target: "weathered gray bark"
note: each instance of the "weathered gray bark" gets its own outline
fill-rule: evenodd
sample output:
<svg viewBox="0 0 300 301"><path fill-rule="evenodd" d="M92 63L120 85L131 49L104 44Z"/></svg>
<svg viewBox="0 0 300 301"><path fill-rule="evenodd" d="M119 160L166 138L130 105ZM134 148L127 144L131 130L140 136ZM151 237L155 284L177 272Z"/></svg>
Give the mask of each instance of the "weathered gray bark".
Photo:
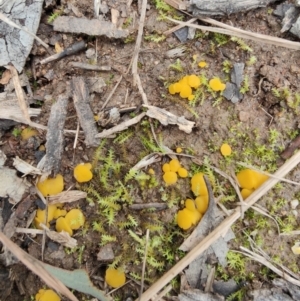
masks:
<svg viewBox="0 0 300 301"><path fill-rule="evenodd" d="M24 66L33 44L33 37L24 31L11 26L0 20L0 66L5 66L11 62L18 71L21 72ZM35 34L38 28L43 4L43 0L33 0L29 1L21 0L5 0L0 2L0 11L13 22L22 27L26 27L31 32Z"/></svg>
<svg viewBox="0 0 300 301"><path fill-rule="evenodd" d="M264 7L278 0L212 0L214 1L208 0L190 0L190 8L194 16L201 15L205 16L222 15L228 15L242 11L246 11L260 7Z"/></svg>

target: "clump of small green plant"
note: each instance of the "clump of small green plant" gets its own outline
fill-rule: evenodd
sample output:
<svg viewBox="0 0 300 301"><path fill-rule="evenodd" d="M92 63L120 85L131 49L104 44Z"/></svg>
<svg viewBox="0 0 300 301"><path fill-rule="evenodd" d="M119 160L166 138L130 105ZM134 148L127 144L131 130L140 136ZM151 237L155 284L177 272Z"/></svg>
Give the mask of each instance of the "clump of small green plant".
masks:
<svg viewBox="0 0 300 301"><path fill-rule="evenodd" d="M229 74L232 68L232 64L229 60L225 60L222 64L222 67L223 65L222 71L228 74Z"/></svg>
<svg viewBox="0 0 300 301"><path fill-rule="evenodd" d="M54 22L54 20L62 14L62 10L60 10L55 12L54 12L48 17L47 22L50 23Z"/></svg>
<svg viewBox="0 0 300 301"><path fill-rule="evenodd" d="M287 88L288 87L284 87L282 88L272 88L272 90L271 90L273 95L281 100L284 100L290 108L294 110L294 112L298 115L300 112L299 108L300 102L300 94L297 92L294 93Z"/></svg>
<svg viewBox="0 0 300 301"><path fill-rule="evenodd" d="M147 35L143 38L147 41L151 41L155 43L159 43L165 40L167 38L163 35L155 34L149 34L151 35Z"/></svg>
<svg viewBox="0 0 300 301"><path fill-rule="evenodd" d="M236 42L234 43L238 44L239 48L247 52L253 52L253 49L245 43L245 41L240 38L236 37L231 37L231 41Z"/></svg>
<svg viewBox="0 0 300 301"><path fill-rule="evenodd" d="M12 135L17 138L18 137L21 135L22 129L15 127L12 132Z"/></svg>
<svg viewBox="0 0 300 301"><path fill-rule="evenodd" d="M171 64L169 67L169 68L174 70L178 72L182 72L184 71L183 67L181 63L181 60L178 58L175 63Z"/></svg>
<svg viewBox="0 0 300 301"><path fill-rule="evenodd" d="M250 86L249 83L249 78L246 74L244 77L244 79L242 85L240 89L240 93L243 94L244 94L249 91Z"/></svg>

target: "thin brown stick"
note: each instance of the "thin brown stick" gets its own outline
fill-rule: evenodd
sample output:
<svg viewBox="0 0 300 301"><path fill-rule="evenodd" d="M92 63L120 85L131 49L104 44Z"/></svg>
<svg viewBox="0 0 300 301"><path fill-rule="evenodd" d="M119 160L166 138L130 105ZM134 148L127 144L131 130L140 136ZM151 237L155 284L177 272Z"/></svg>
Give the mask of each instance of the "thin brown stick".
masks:
<svg viewBox="0 0 300 301"><path fill-rule="evenodd" d="M239 219L241 214L239 209L236 209L232 215L228 217L199 243L182 259L166 273L151 286L148 290L144 292L141 298L141 301L147 301L149 300L183 270L200 255L206 250L210 247L210 245L223 235L234 222ZM248 197L245 201L248 206L252 206L273 187L280 181L278 179L270 178L261 186ZM300 163L300 152L297 152L292 158L277 170L275 176L279 177L283 177L295 167Z"/></svg>
<svg viewBox="0 0 300 301"><path fill-rule="evenodd" d="M205 26L192 24L172 19L173 18L165 17L169 20L177 24L187 26L205 31L214 32L232 36L240 37L240 38L253 40L257 42L283 47L296 50L300 50L300 43L291 41L284 39L273 37L266 35L255 33L253 33L233 27L209 18L199 18L199 19L209 23L218 25L223 28Z"/></svg>
<svg viewBox="0 0 300 301"><path fill-rule="evenodd" d="M186 26L187 25L180 24L182 25L178 25L162 33L166 36L169 35L174 32ZM198 18L193 18L189 20L185 23L191 24L189 23L194 23L197 19Z"/></svg>
<svg viewBox="0 0 300 301"><path fill-rule="evenodd" d="M133 82L133 86L136 86L137 80L138 71L137 73L138 65L138 57L141 44L144 26L145 19L146 13L147 4L147 0L143 0L142 5L141 12L141 16L139 22L138 37L137 35L136 43L132 60L132 66Z"/></svg>
<svg viewBox="0 0 300 301"><path fill-rule="evenodd" d="M102 106L101 110L103 110L106 106L109 101L113 95L115 91L119 85L123 77L122 75L121 75L118 81L111 92L110 93L106 100Z"/></svg>
<svg viewBox="0 0 300 301"><path fill-rule="evenodd" d="M141 298L144 288L144 280L146 265L147 258L148 252L149 236L149 229L146 230L146 235L145 248L143 262L142 269L141 284L139 296L139 300Z"/></svg>

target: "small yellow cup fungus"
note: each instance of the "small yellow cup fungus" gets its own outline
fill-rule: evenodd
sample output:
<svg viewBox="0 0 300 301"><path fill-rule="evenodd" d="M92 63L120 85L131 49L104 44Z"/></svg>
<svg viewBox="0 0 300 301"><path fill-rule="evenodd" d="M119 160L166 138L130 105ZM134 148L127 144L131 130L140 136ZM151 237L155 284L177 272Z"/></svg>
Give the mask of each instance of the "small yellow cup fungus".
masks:
<svg viewBox="0 0 300 301"><path fill-rule="evenodd" d="M59 217L56 221L56 231L59 232L65 231L65 232L69 233L70 236L74 235L73 234L73 230L72 230L68 221L66 221L65 217Z"/></svg>
<svg viewBox="0 0 300 301"><path fill-rule="evenodd" d="M116 269L112 268L108 268L106 271L105 276L105 280L108 285L114 288L117 288L125 284L126 280L125 273Z"/></svg>
<svg viewBox="0 0 300 301"><path fill-rule="evenodd" d="M29 128L24 128L26 129L22 130L21 135L22 140L27 140L32 137L35 136L37 136L38 132L37 134L37 131L28 127Z"/></svg>
<svg viewBox="0 0 300 301"><path fill-rule="evenodd" d="M180 79L178 83L182 85L183 84L184 85L188 85L188 75L184 76L181 80Z"/></svg>
<svg viewBox="0 0 300 301"><path fill-rule="evenodd" d="M183 209L178 211L177 216L177 223L179 227L185 230L189 229L192 225L196 225L200 220L202 216L197 210L193 210L193 211L186 208Z"/></svg>
<svg viewBox="0 0 300 301"><path fill-rule="evenodd" d="M165 163L165 165L164 163L162 169L165 173L166 172L170 171L170 167L169 163Z"/></svg>
<svg viewBox="0 0 300 301"><path fill-rule="evenodd" d="M57 208L54 212L54 217L53 215L54 219L60 218L58 217L64 216L68 213L67 212L66 210Z"/></svg>
<svg viewBox="0 0 300 301"><path fill-rule="evenodd" d="M46 289L40 289L38 293L35 296L35 301L60 301L61 299L53 290L49 289L45 290Z"/></svg>
<svg viewBox="0 0 300 301"><path fill-rule="evenodd" d="M177 176L176 172L170 171L166 172L165 172L163 176L163 179L167 185L171 185L176 183L177 181Z"/></svg>
<svg viewBox="0 0 300 301"><path fill-rule="evenodd" d="M196 206L194 200L190 199L186 199L185 204L185 208L186 208L191 211L195 211L196 210Z"/></svg>
<svg viewBox="0 0 300 301"><path fill-rule="evenodd" d="M224 83L223 84L219 78L214 78L210 80L209 83L210 88L214 91L221 91L225 90L226 86Z"/></svg>
<svg viewBox="0 0 300 301"><path fill-rule="evenodd" d="M294 242L296 243L292 246L291 250L292 248L292 252L296 255L299 255L300 253L300 242Z"/></svg>
<svg viewBox="0 0 300 301"><path fill-rule="evenodd" d="M204 61L200 61L198 64L199 67L201 68L205 68L207 65L208 64Z"/></svg>
<svg viewBox="0 0 300 301"><path fill-rule="evenodd" d="M175 84L171 84L171 86L170 84L168 90L170 94L174 95L176 93L175 90Z"/></svg>
<svg viewBox="0 0 300 301"><path fill-rule="evenodd" d="M148 172L150 175L154 175L155 173L155 172L151 167L148 171Z"/></svg>
<svg viewBox="0 0 300 301"><path fill-rule="evenodd" d="M195 96L195 95L192 94L188 96L188 100L190 101L194 100Z"/></svg>
<svg viewBox="0 0 300 301"><path fill-rule="evenodd" d="M203 196L198 196L195 200L196 207L199 213L203 214L207 211L209 200L209 199L208 195L201 195Z"/></svg>
<svg viewBox="0 0 300 301"><path fill-rule="evenodd" d="M189 75L188 78L188 85L192 88L193 88L197 89L201 84L200 78L197 76L193 74L194 75Z"/></svg>
<svg viewBox="0 0 300 301"><path fill-rule="evenodd" d="M175 93L180 93L181 89L181 84L179 83L174 83L174 89Z"/></svg>
<svg viewBox="0 0 300 301"><path fill-rule="evenodd" d="M251 195L254 190L255 189L248 190L250 189L243 188L241 191L241 196L242 194L243 199L245 199L249 196Z"/></svg>
<svg viewBox="0 0 300 301"><path fill-rule="evenodd" d="M82 164L78 164L74 169L74 176L77 181L77 182L81 183L90 181L93 177L93 175L91 171L92 165L89 163L80 163Z"/></svg>
<svg viewBox="0 0 300 301"><path fill-rule="evenodd" d="M192 88L187 84L182 83L181 85L180 96L182 98L188 98L192 93Z"/></svg>
<svg viewBox="0 0 300 301"><path fill-rule="evenodd" d="M44 196L48 196L55 195L63 191L64 185L64 181L62 175L58 174L57 175L55 178L48 178L42 182L38 182L37 185L37 187L42 194Z"/></svg>
<svg viewBox="0 0 300 301"><path fill-rule="evenodd" d="M170 171L175 172L177 172L181 166L179 161L177 159L173 159L169 162L170 170Z"/></svg>
<svg viewBox="0 0 300 301"><path fill-rule="evenodd" d="M85 218L81 210L79 209L72 209L66 214L65 219L68 223L71 229L76 230L83 226L85 222Z"/></svg>
<svg viewBox="0 0 300 301"><path fill-rule="evenodd" d="M236 175L239 183L242 188L245 188L249 190L256 189L265 182L268 178L269 177L265 175L250 169L245 169L241 171Z"/></svg>
<svg viewBox="0 0 300 301"><path fill-rule="evenodd" d="M179 177L184 178L186 178L188 176L188 172L185 168L181 167L180 167L177 172L179 176Z"/></svg>
<svg viewBox="0 0 300 301"><path fill-rule="evenodd" d="M41 223L45 224L46 222L46 210L37 209L36 214L36 216L34 220L34 224L36 228L41 229L43 229L38 225ZM54 218L54 214L57 209L56 205L50 205L48 206L47 227L51 226L49 224L50 220L51 222Z"/></svg>
<svg viewBox="0 0 300 301"><path fill-rule="evenodd" d="M182 153L182 148L181 147L177 147L176 149L176 153Z"/></svg>
<svg viewBox="0 0 300 301"><path fill-rule="evenodd" d="M224 157L229 156L231 155L232 151L231 146L225 143L223 144L222 145L220 149L221 153Z"/></svg>
<svg viewBox="0 0 300 301"><path fill-rule="evenodd" d="M196 173L191 179L191 189L196 197L197 196L203 195L206 196L208 195L208 192L205 181L204 180L203 173Z"/></svg>

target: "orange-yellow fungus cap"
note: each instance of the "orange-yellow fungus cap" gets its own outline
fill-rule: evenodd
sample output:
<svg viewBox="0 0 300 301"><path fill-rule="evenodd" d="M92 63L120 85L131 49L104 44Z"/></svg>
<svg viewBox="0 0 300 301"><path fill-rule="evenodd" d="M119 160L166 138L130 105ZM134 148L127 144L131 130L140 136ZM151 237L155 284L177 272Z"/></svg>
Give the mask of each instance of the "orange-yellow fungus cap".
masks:
<svg viewBox="0 0 300 301"><path fill-rule="evenodd" d="M177 214L177 223L179 227L185 230L189 229L192 225L193 220L194 220L193 214L194 213L186 208L182 209L184 210L179 210Z"/></svg>
<svg viewBox="0 0 300 301"><path fill-rule="evenodd" d="M205 196L198 196L195 200L196 207L198 211L202 214L204 214L206 211L208 207L209 200L208 195L203 195Z"/></svg>
<svg viewBox="0 0 300 301"><path fill-rule="evenodd" d="M180 95L181 98L188 98L192 93L192 88L187 84L181 84L181 88Z"/></svg>
<svg viewBox="0 0 300 301"><path fill-rule="evenodd" d="M185 203L185 207L189 210L191 211L195 211L196 210L196 206L194 200L190 199L186 199Z"/></svg>
<svg viewBox="0 0 300 301"><path fill-rule="evenodd" d="M162 169L165 173L166 172L170 171L170 167L169 163L165 163L165 165L164 163Z"/></svg>
<svg viewBox="0 0 300 301"><path fill-rule="evenodd" d="M92 165L89 163L80 163L82 164L78 164L74 169L74 176L77 181L77 182L81 183L90 181L93 177L93 175L91 171Z"/></svg>
<svg viewBox="0 0 300 301"><path fill-rule="evenodd" d="M66 214L65 219L68 223L71 229L76 230L83 226L85 222L85 218L81 210L79 209L72 209Z"/></svg>
<svg viewBox="0 0 300 301"><path fill-rule="evenodd" d="M229 156L231 155L232 151L231 146L225 143L223 144L222 145L220 149L221 153L224 157Z"/></svg>
<svg viewBox="0 0 300 301"><path fill-rule="evenodd" d="M243 188L241 191L241 196L242 194L243 199L245 199L249 196L251 195L254 190L255 189L248 190L250 189Z"/></svg>
<svg viewBox="0 0 300 301"><path fill-rule="evenodd" d="M192 94L188 96L188 100L190 101L194 100L195 96L195 95Z"/></svg>
<svg viewBox="0 0 300 301"><path fill-rule="evenodd" d="M22 130L21 134L21 138L24 140L28 140L30 138L34 136L38 136L36 135L38 134L36 130L29 128L24 128L26 129Z"/></svg>
<svg viewBox="0 0 300 301"><path fill-rule="evenodd" d="M214 91L223 91L226 87L226 85L222 83L220 79L218 78L214 78L210 80L209 83L210 88Z"/></svg>
<svg viewBox="0 0 300 301"><path fill-rule="evenodd" d="M180 81L179 79L179 82L177 83L182 84L186 85L184 84L188 85L188 75L184 76Z"/></svg>
<svg viewBox="0 0 300 301"><path fill-rule="evenodd" d="M170 170L170 171L177 172L180 167L181 167L180 163L177 159L173 159L169 162Z"/></svg>
<svg viewBox="0 0 300 301"><path fill-rule="evenodd" d="M56 221L56 231L59 232L63 231L67 232L71 236L73 235L73 231L70 226L68 221L66 221L65 217L59 217Z"/></svg>
<svg viewBox="0 0 300 301"><path fill-rule="evenodd" d="M193 74L194 75L189 75L188 78L188 85L193 88L197 89L201 84L200 78L197 76Z"/></svg>
<svg viewBox="0 0 300 301"><path fill-rule="evenodd" d="M181 90L181 84L179 83L174 83L174 89L175 93L179 93Z"/></svg>
<svg viewBox="0 0 300 301"><path fill-rule="evenodd" d="M48 196L55 195L63 191L64 185L64 181L62 175L58 174L57 175L55 178L48 178L42 182L38 182L37 185L37 187L42 194L44 196Z"/></svg>
<svg viewBox="0 0 300 301"><path fill-rule="evenodd" d="M204 61L200 61L198 64L199 67L201 68L205 68L207 65L208 64Z"/></svg>
<svg viewBox="0 0 300 301"><path fill-rule="evenodd" d="M125 284L126 280L125 273L116 269L112 268L108 268L106 271L105 278L106 283L110 286L114 288L117 288Z"/></svg>
<svg viewBox="0 0 300 301"><path fill-rule="evenodd" d="M169 172L165 172L163 176L163 179L167 185L171 185L176 183L177 181L177 176L176 172L168 171Z"/></svg>
<svg viewBox="0 0 300 301"><path fill-rule="evenodd" d="M174 94L176 93L175 90L174 84L171 84L168 89L169 93L173 95Z"/></svg>
<svg viewBox="0 0 300 301"><path fill-rule="evenodd" d="M188 172L185 168L181 167L180 167L177 172L179 176L179 177L184 178L186 178L188 176Z"/></svg>
<svg viewBox="0 0 300 301"><path fill-rule="evenodd" d="M269 177L265 175L250 169L244 169L237 174L237 179L241 187L244 188L251 190L252 189L256 189L265 182L268 178Z"/></svg>
<svg viewBox="0 0 300 301"><path fill-rule="evenodd" d="M191 189L193 192L195 196L197 196L204 195L204 196L208 195L208 192L205 181L204 180L203 173L196 173L191 179Z"/></svg>
<svg viewBox="0 0 300 301"><path fill-rule="evenodd" d="M181 153L182 152L182 148L181 147L177 147L176 149L176 153Z"/></svg>
<svg viewBox="0 0 300 301"><path fill-rule="evenodd" d="M61 299L53 290L49 289L45 290L46 289L40 289L38 293L35 296L35 301L60 301Z"/></svg>

